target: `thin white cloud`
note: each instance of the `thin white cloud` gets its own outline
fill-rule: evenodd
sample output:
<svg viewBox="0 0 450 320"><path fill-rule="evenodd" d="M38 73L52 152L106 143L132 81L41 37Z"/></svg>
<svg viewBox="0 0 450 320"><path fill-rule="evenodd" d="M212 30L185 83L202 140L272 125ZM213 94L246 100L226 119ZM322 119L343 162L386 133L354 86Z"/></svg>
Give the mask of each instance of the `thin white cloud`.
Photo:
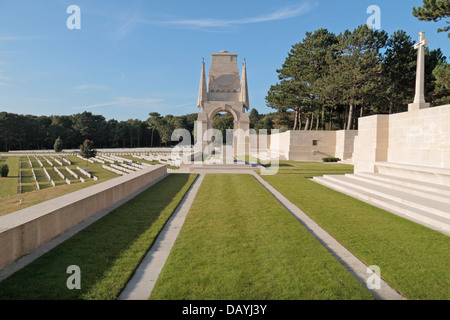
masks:
<svg viewBox="0 0 450 320"><path fill-rule="evenodd" d="M76 108L77 109L90 109L102 107L115 106L127 106L139 104L142 105L148 105L156 102L160 102L163 100L161 99L142 98L122 97L118 97L113 101L109 101L111 102L93 104Z"/></svg>
<svg viewBox="0 0 450 320"><path fill-rule="evenodd" d="M0 86L6 87L10 87L14 85L11 83L12 79L11 78L4 75L4 71L2 70L0 70Z"/></svg>
<svg viewBox="0 0 450 320"><path fill-rule="evenodd" d="M285 7L271 13L249 18L237 19L216 19L212 18L200 19L181 19L162 22L163 24L188 27L203 28L222 28L245 24L258 23L281 20L292 18L302 15L314 9L319 4L306 2L296 6Z"/></svg>
<svg viewBox="0 0 450 320"><path fill-rule="evenodd" d="M0 37L0 41L11 41L28 40L32 40L37 39L42 37L38 36L17 36L7 35L3 35L1 36Z"/></svg>
<svg viewBox="0 0 450 320"><path fill-rule="evenodd" d="M109 90L109 87L105 85L97 84L83 84L76 87L77 90L92 90L101 91L105 91Z"/></svg>
<svg viewBox="0 0 450 320"><path fill-rule="evenodd" d="M132 32L139 23L140 21L138 14L135 13L132 17L122 24L120 26L116 31L114 35L116 40L119 40L125 37Z"/></svg>
<svg viewBox="0 0 450 320"><path fill-rule="evenodd" d="M0 80L9 80L10 78L3 75L4 71L2 70L0 70Z"/></svg>

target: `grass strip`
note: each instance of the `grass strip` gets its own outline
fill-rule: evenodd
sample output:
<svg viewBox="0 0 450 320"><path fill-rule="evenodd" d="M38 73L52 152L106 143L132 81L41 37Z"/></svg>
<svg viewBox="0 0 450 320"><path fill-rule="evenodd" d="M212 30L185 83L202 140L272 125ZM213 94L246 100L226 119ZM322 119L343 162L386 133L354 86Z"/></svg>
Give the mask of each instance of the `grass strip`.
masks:
<svg viewBox="0 0 450 320"><path fill-rule="evenodd" d="M93 299L97 300L116 299L151 246L168 219L174 211L195 179L196 175L182 174L174 174L167 177L85 229L0 283L0 300L12 299L17 300L25 299L30 300L58 300ZM69 290L65 284L70 275L66 273L70 265L77 265L81 271L81 290Z"/></svg>
<svg viewBox="0 0 450 320"><path fill-rule="evenodd" d="M10 195L14 195L17 194L18 185L19 185L18 181L19 165L19 159L16 157L3 157L0 161L0 169L3 165L8 164L9 172L7 177L0 177L0 197L6 197Z"/></svg>
<svg viewBox="0 0 450 320"><path fill-rule="evenodd" d="M151 299L224 300L286 300L309 299L372 299L370 293L251 175L230 175L208 174L202 184L152 293Z"/></svg>
<svg viewBox="0 0 450 320"><path fill-rule="evenodd" d="M282 167L278 175L262 177L314 220L349 250L368 265L376 265L380 267L382 277L408 299L450 299L450 279L448 275L450 271L450 238L438 232L333 190L311 181L307 177L325 172L339 174L342 168L336 167L336 171L330 170L330 164L290 163L291 167ZM292 172L303 172L296 174Z"/></svg>

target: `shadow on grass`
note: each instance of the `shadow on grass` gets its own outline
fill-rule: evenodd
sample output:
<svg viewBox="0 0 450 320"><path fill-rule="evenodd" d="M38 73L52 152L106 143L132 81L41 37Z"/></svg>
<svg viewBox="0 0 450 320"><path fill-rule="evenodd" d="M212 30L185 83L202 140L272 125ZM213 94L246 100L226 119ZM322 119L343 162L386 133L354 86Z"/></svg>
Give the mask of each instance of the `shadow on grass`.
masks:
<svg viewBox="0 0 450 320"><path fill-rule="evenodd" d="M122 289L178 204L193 181L194 177L187 174L170 175L153 186L63 243L0 283L0 299L4 300L9 299L19 300L26 299L60 299L64 300L81 299L115 299ZM66 283L71 275L66 273L67 268L72 265L79 265L81 272L81 290L68 290Z"/></svg>
<svg viewBox="0 0 450 320"><path fill-rule="evenodd" d="M279 167L295 167L293 165L285 163L279 163Z"/></svg>
<svg viewBox="0 0 450 320"><path fill-rule="evenodd" d="M22 185L22 194L24 193L33 192L34 190L34 186L32 185Z"/></svg>

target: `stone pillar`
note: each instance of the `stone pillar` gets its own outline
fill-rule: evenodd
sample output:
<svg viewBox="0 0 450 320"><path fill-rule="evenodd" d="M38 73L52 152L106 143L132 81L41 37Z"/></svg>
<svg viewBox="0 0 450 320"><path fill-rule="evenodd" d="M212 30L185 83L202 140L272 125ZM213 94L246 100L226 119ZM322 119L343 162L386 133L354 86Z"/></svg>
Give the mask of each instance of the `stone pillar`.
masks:
<svg viewBox="0 0 450 320"><path fill-rule="evenodd" d="M358 134L358 130L338 130L340 131L336 131L336 142L335 157L342 159L340 160L345 160L352 159L354 144L354 140L355 138Z"/></svg>
<svg viewBox="0 0 450 320"><path fill-rule="evenodd" d="M357 173L364 172L375 173L375 162L384 162L388 160L389 137L389 115L374 115L358 119L358 134L354 140L354 147L353 156L354 172Z"/></svg>

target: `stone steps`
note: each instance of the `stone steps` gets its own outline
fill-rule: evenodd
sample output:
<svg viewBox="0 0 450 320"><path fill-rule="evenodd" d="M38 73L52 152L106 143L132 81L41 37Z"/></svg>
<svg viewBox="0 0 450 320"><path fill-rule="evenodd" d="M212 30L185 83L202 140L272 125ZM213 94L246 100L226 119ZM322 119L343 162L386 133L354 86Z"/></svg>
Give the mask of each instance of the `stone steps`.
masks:
<svg viewBox="0 0 450 320"><path fill-rule="evenodd" d="M390 182L394 184L401 185L407 187L416 188L420 189L424 191L428 191L442 194L450 197L450 186L446 186L427 182L410 179L405 178L386 175L378 173L358 173L357 176L368 177L375 180L382 181Z"/></svg>
<svg viewBox="0 0 450 320"><path fill-rule="evenodd" d="M375 162L376 173L378 173L397 177L401 177L409 179L447 186L450 185L450 169L448 168L406 164L389 162Z"/></svg>
<svg viewBox="0 0 450 320"><path fill-rule="evenodd" d="M429 190L420 188L422 182L414 181L410 180L407 186L406 181L401 185L403 178L379 176L378 174L360 174L356 175L326 175L322 177L314 177L312 180L321 184L388 211L424 225L445 234L450 235L450 205L446 196L447 188L443 186L427 184Z"/></svg>
<svg viewBox="0 0 450 320"><path fill-rule="evenodd" d="M351 175L345 175L350 178L368 182L374 183L374 181L380 186L382 186L396 190L402 191L419 196L450 204L450 188L445 186L436 185L430 184L428 186L423 182L419 182L414 180L401 178L396 178L388 176L377 174L363 173L365 174Z"/></svg>

